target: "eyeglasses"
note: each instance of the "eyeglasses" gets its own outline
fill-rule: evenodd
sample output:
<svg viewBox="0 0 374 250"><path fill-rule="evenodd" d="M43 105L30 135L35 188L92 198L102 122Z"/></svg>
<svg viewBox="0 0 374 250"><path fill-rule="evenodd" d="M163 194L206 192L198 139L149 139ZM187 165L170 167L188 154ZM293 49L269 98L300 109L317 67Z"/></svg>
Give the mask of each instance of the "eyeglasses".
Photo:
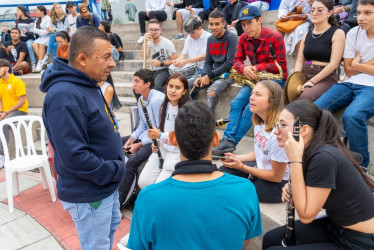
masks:
<svg viewBox="0 0 374 250"><path fill-rule="evenodd" d="M293 127L293 125L282 125L278 123L277 122L274 126L274 129L280 130L281 129L285 129L287 127Z"/></svg>
<svg viewBox="0 0 374 250"><path fill-rule="evenodd" d="M160 29L148 29L149 32L156 32L160 31Z"/></svg>
<svg viewBox="0 0 374 250"><path fill-rule="evenodd" d="M307 12L310 14L314 14L314 13L318 15L321 15L324 11L324 9L313 9Z"/></svg>

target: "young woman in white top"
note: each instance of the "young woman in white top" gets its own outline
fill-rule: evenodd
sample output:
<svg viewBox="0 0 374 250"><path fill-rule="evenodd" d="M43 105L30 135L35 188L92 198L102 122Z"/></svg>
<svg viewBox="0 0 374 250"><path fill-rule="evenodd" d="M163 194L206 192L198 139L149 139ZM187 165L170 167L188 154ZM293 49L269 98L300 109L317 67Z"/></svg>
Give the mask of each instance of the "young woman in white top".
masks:
<svg viewBox="0 0 374 250"><path fill-rule="evenodd" d="M112 75L109 75L106 81L105 81L98 83L98 84L106 102L109 107L111 111L120 109L122 106L120 102L116 93L113 80L111 76Z"/></svg>
<svg viewBox="0 0 374 250"><path fill-rule="evenodd" d="M39 5L36 9L36 13L38 14L38 18L33 32L39 36L33 43L32 46L36 55L37 55L39 61L38 62L36 68L36 72L40 72L42 69L43 65L42 58L43 60L45 53L46 55L46 49L48 45L49 41L50 32L46 28L51 25L50 24L51 19L50 18L47 14L47 10L46 9L43 5Z"/></svg>
<svg viewBox="0 0 374 250"><path fill-rule="evenodd" d="M219 170L242 177L251 179L256 188L257 194L260 202L276 203L281 202L282 189L288 179L288 169L287 164L288 160L286 155L284 149L279 147L276 135L274 135L273 130L283 106L283 98L281 86L274 81L267 80L258 82L252 92L250 99L250 109L253 114L252 120L255 125L254 130L254 151L243 155L235 155L231 153L225 153L226 159L220 159L224 165Z"/></svg>
<svg viewBox="0 0 374 250"><path fill-rule="evenodd" d="M158 168L160 163L157 153L157 149L153 144L152 146L153 152L140 175L138 183L139 187L143 188L150 184L157 183L171 176L171 175L174 170L174 165L180 161L180 155L178 147L172 145L169 140L168 133L174 130L174 125L175 119L178 113L178 109L191 99L188 90L188 81L186 77L179 73L175 73L168 78L166 85L166 95L160 111L160 129L155 128L151 129L148 129L148 136L152 139L159 139L159 147L164 160L163 169Z"/></svg>

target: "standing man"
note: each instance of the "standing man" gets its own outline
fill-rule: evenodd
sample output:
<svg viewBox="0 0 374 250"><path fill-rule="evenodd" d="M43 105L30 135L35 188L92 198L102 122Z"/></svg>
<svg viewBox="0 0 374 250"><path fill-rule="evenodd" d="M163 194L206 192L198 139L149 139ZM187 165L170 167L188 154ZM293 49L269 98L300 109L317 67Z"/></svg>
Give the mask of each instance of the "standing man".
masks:
<svg viewBox="0 0 374 250"><path fill-rule="evenodd" d="M359 0L357 8L357 19L359 26L351 29L347 35L344 53L344 66L345 72L348 77L344 82L335 84L317 100L315 102L316 105L331 112L335 112L345 107L346 108L342 117L343 124L349 143L349 147L351 151L359 153L363 156L362 168L367 173L370 160L368 146L368 131L366 122L374 115L374 19L374 0Z"/></svg>
<svg viewBox="0 0 374 250"><path fill-rule="evenodd" d="M125 170L124 164L125 160L120 136L116 119L106 103L97 83L106 80L115 64L112 58L112 46L106 34L98 29L90 26L86 26L77 30L71 40L69 54L70 60L55 58L51 69L47 69L43 75L40 90L47 93L44 100L43 109L43 119L48 136L55 153L55 166L58 176L57 185L57 194L63 206L71 215L77 230L82 249L111 249L112 247L114 233L121 220L117 190L123 178Z"/></svg>
<svg viewBox="0 0 374 250"><path fill-rule="evenodd" d="M28 102L26 96L26 90L25 83L19 78L11 74L11 65L8 61L4 59L0 59L0 117L0 121L9 118L16 116L27 115L28 111ZM4 167L4 160L5 162L3 147L0 143L0 168ZM9 138L9 127L5 125L4 132L7 142Z"/></svg>
<svg viewBox="0 0 374 250"><path fill-rule="evenodd" d="M82 3L78 5L78 7L80 15L77 16L76 24L76 28L78 28L82 26L92 26L98 28L100 24L100 18L95 14L90 12L86 5Z"/></svg>
<svg viewBox="0 0 374 250"><path fill-rule="evenodd" d="M162 32L159 21L155 19L149 20L148 31L149 33L145 36L146 42L145 41L146 50L145 57L148 58L151 51L150 46L153 46L153 55L151 55L151 59L150 64L152 68L154 74L155 80L155 89L159 91L164 92L163 87L166 81L169 76L168 66L170 66L177 57L176 50L173 43L168 39L160 35ZM148 45L149 40L153 40L153 45ZM143 52L141 57L144 57Z"/></svg>
<svg viewBox="0 0 374 250"><path fill-rule="evenodd" d="M176 164L175 169L171 177L162 182L148 186L140 192L135 207L132 219L129 240L127 247L132 249L242 249L248 244L250 239L262 234L261 217L258 200L254 186L249 180L218 171L216 165L212 164L211 152L212 146L217 145L219 140L219 134L215 130L215 118L205 103L193 101L185 104L179 110L175 122L175 131L169 132L169 139L174 145L179 147L181 162Z"/></svg>
<svg viewBox="0 0 374 250"><path fill-rule="evenodd" d="M207 40L212 34L202 29L202 22L200 18L196 16L191 16L185 20L184 27L185 31L189 34L185 41L183 50L181 55L177 59L173 61L173 65L179 68L183 68L186 64L191 63L197 63L199 69L198 73L188 78L189 85L189 89L191 89L195 80L200 76L203 70L204 63L207 44Z"/></svg>
<svg viewBox="0 0 374 250"><path fill-rule="evenodd" d="M2 50L0 57L1 58L9 60L13 67L13 71L15 75L20 75L27 74L29 71L29 65L27 61L27 55L28 53L27 44L21 40L20 41L21 34L20 30L17 28L12 28L11 31L11 38L12 40L4 42L4 44L5 50Z"/></svg>
<svg viewBox="0 0 374 250"><path fill-rule="evenodd" d="M284 41L281 35L277 32L263 26L262 23L261 13L257 7L253 6L246 6L240 12L239 17L239 21L245 33L240 36L234 60L234 66L239 74L244 74L249 80L257 80L256 72L268 72L279 75L279 71L270 55L270 45L274 48L277 61L283 70L284 78L281 80L274 80L283 87L287 76L287 70L286 53ZM229 122L224 132L224 136L218 146L211 151L215 155L223 155L224 153L234 151L236 146L252 125L252 113L250 110L249 100L252 90L249 86L244 85L236 96L232 101L230 105ZM252 65L243 64L247 57Z"/></svg>
<svg viewBox="0 0 374 250"><path fill-rule="evenodd" d="M126 165L126 170L125 177L119 189L121 207L126 206L133 191L131 188L136 186L133 185L139 166L148 159L152 152L152 141L147 134L147 123L145 115L142 108L140 98L145 102L147 111L153 126L157 128L159 127L160 120L159 116L161 106L165 98L164 94L154 89L155 84L154 81L154 76L152 71L148 69L140 69L134 73L134 81L133 85L135 94L141 95L138 101L139 124L136 130L129 136L122 138L124 145L123 147L124 151L134 155L127 160Z"/></svg>
<svg viewBox="0 0 374 250"><path fill-rule="evenodd" d="M199 88L208 87L207 94L207 103L213 113L218 102L220 93L229 87L233 82L228 76L233 65L233 61L238 40L236 35L231 32L227 32L224 28L225 24L223 12L215 11L209 15L209 25L212 35L208 38L206 54L203 72L202 71L201 77L197 78L194 84L197 88L194 88L197 92Z"/></svg>
<svg viewBox="0 0 374 250"><path fill-rule="evenodd" d="M66 4L66 12L70 14L68 15L67 19L69 24L69 33L70 37L75 33L77 28L76 23L77 17L78 15L75 3L72 1L68 1Z"/></svg>

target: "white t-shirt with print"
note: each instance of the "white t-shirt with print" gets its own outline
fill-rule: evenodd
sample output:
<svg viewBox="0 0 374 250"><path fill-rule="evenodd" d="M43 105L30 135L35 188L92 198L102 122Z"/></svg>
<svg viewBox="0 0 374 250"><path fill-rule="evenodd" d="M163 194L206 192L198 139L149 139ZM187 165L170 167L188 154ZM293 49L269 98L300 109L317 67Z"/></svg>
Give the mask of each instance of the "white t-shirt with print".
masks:
<svg viewBox="0 0 374 250"><path fill-rule="evenodd" d="M207 44L207 40L211 35L212 34L206 31L204 29L203 32L199 38L195 40L188 35L185 41L185 42L182 54L187 56L188 59L194 58L206 53ZM203 69L204 65L204 60L198 62L199 69Z"/></svg>
<svg viewBox="0 0 374 250"><path fill-rule="evenodd" d="M256 125L254 128L254 144L255 152L257 167L259 169L271 170L272 168L271 161L284 162L288 162L288 159L284 150L285 149L278 146L277 136L273 133L273 129L271 132L266 132L265 129L266 126L263 124L261 125ZM283 177L283 180L288 180L289 176L289 168L288 165L286 171Z"/></svg>
<svg viewBox="0 0 374 250"><path fill-rule="evenodd" d="M174 106L172 106L170 102L168 102L164 126L164 133L162 133L160 140L161 145L168 151L171 152L179 152L179 151L178 147L172 145L169 139L168 135L170 131L174 131L175 120L178 113L178 105Z"/></svg>
<svg viewBox="0 0 374 250"><path fill-rule="evenodd" d="M176 53L176 50L174 44L168 39L164 37L160 37L162 38L160 42L156 45L157 44L154 44L153 49L153 57L152 55L153 60L159 60L159 61L163 60L164 62L170 60L170 56L175 53ZM153 69L154 71L162 69L167 67L163 66L165 67L153 67Z"/></svg>
<svg viewBox="0 0 374 250"><path fill-rule="evenodd" d="M70 14L69 16L68 14L67 20L69 24L70 32L70 37L75 33L77 29L76 24L76 22L78 15L74 17Z"/></svg>
<svg viewBox="0 0 374 250"><path fill-rule="evenodd" d="M361 59L360 63L365 63L369 61L374 59L374 39L369 39L367 36L366 30L362 30L359 26L353 28L348 32L345 47L344 54L344 58L354 58L359 50ZM348 78L345 82L349 82L355 84L363 85L368 86L374 86L374 75L371 75L363 73L359 73Z"/></svg>

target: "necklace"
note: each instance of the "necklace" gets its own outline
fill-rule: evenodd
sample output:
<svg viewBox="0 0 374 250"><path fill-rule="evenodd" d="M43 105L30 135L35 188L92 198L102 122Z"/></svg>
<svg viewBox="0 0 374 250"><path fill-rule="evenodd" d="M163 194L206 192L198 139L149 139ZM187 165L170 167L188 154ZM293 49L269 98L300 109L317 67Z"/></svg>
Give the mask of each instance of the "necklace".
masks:
<svg viewBox="0 0 374 250"><path fill-rule="evenodd" d="M315 39L317 39L321 37L326 31L330 29L331 26L323 32L317 35L316 35L313 33L314 29L313 29L312 33L312 37Z"/></svg>

